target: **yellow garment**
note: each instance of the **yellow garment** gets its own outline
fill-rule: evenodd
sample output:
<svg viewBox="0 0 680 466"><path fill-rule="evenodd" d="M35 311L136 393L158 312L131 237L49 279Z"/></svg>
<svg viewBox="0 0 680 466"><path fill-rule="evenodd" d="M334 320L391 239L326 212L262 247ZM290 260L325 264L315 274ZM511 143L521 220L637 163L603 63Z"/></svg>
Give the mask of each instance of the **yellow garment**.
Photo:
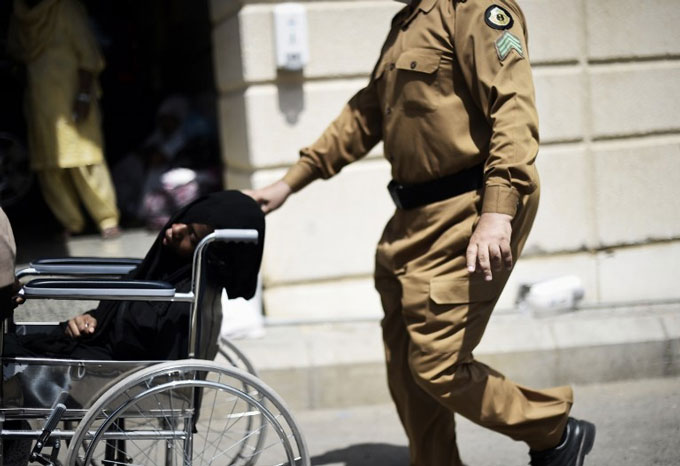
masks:
<svg viewBox="0 0 680 466"><path fill-rule="evenodd" d="M35 170L50 168L67 168L103 163L102 139L99 110L96 99L92 99L88 116L84 121L74 124L72 116L72 111L78 89L78 70L82 69L98 75L104 67L104 62L88 23L84 7L76 0L44 0L31 9L23 0L14 0L14 13L10 27L8 47L11 53L26 64L28 83L25 102L32 166Z"/></svg>
<svg viewBox="0 0 680 466"><path fill-rule="evenodd" d="M62 225L70 232L77 233L82 231L85 226L85 220L81 212L80 205L81 200L101 231L117 226L119 217L118 211L116 207L115 194L109 171L103 163L89 166L64 169L41 170L37 172L39 182L46 202Z"/></svg>

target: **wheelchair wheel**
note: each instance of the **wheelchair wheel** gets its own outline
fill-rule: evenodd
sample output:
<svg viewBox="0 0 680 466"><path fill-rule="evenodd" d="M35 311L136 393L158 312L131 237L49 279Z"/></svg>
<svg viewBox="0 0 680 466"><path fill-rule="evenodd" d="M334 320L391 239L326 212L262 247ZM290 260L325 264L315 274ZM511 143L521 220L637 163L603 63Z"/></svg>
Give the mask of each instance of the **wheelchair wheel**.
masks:
<svg viewBox="0 0 680 466"><path fill-rule="evenodd" d="M248 358L232 343L227 339L220 337L218 349L219 353L226 359L228 363L237 368L245 371L257 377L258 375L254 367Z"/></svg>
<svg viewBox="0 0 680 466"><path fill-rule="evenodd" d="M109 389L90 409L79 425L69 446L66 463L70 466L127 464L144 465L296 465L309 466L310 462L303 438L293 418L278 395L260 380L245 372L209 361L185 360L159 364L133 373ZM265 441L260 441L265 430L268 434Z"/></svg>
<svg viewBox="0 0 680 466"><path fill-rule="evenodd" d="M232 366L238 369L245 371L254 376L259 377L253 365L247 357L232 343L226 338L220 337L218 345L219 354ZM257 438L253 440L255 450L259 450L267 439L266 419L262 416L250 417L245 421L249 424L245 427L249 430L254 429L258 432ZM251 461L245 463L245 466L249 466L256 463L251 459Z"/></svg>

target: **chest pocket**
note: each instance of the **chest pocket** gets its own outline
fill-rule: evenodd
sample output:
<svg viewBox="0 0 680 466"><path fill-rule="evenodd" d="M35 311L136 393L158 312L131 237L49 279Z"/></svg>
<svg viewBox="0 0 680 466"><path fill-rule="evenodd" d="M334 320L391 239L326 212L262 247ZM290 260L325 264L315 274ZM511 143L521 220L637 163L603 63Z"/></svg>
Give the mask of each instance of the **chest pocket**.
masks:
<svg viewBox="0 0 680 466"><path fill-rule="evenodd" d="M441 90L439 73L442 55L440 51L429 49L413 49L403 52L395 62L396 73L394 91L395 98L407 112L428 112L436 110L441 100Z"/></svg>

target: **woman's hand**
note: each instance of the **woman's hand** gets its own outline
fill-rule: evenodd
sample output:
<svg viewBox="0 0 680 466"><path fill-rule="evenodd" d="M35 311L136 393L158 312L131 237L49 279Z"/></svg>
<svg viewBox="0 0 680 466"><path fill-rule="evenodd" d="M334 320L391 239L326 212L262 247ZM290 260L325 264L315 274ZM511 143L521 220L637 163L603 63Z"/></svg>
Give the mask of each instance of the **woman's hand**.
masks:
<svg viewBox="0 0 680 466"><path fill-rule="evenodd" d="M83 335L91 334L95 332L97 321L91 314L83 314L69 320L64 333L72 338L77 338Z"/></svg>
<svg viewBox="0 0 680 466"><path fill-rule="evenodd" d="M287 199L292 192L292 190L289 185L282 180L280 180L272 184L263 188L255 190L244 190L243 192L254 199L260 206L263 212L267 214L279 208Z"/></svg>
<svg viewBox="0 0 680 466"><path fill-rule="evenodd" d="M511 270L513 265L513 259L510 244L512 229L511 223L512 219L510 215L495 213L483 213L471 237L466 255L468 271L472 273L476 271L483 274L486 281L493 280L492 271Z"/></svg>

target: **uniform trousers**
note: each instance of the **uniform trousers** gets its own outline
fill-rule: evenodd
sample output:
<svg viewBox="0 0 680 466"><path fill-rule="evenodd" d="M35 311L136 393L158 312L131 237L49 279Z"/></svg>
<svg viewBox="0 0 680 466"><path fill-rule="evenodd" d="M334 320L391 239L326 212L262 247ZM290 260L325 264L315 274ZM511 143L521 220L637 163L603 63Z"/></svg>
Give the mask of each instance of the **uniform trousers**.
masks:
<svg viewBox="0 0 680 466"><path fill-rule="evenodd" d="M515 384L493 369L474 359L473 351L480 341L495 304L509 276L507 272L494 272L494 280L486 283L481 275L469 275L466 266L465 251L481 211L481 191L472 191L446 200L415 209L397 211L386 227L376 252L375 286L381 297L384 313L382 325L389 389L410 442L410 461L412 466L457 466L462 464L456 444L454 412L482 426L525 442L533 449L540 450L555 446L561 438L573 400L570 387L534 390ZM511 244L514 260L519 256L534 219L538 203L538 190L521 200L517 215L513 218Z"/></svg>
<svg viewBox="0 0 680 466"><path fill-rule="evenodd" d="M46 203L59 221L69 232L76 233L81 232L85 227L85 219L81 210L81 201L100 230L117 227L119 219L119 214L116 204L115 192L109 171L105 163L77 167L64 168L41 169L37 171L38 178Z"/></svg>

